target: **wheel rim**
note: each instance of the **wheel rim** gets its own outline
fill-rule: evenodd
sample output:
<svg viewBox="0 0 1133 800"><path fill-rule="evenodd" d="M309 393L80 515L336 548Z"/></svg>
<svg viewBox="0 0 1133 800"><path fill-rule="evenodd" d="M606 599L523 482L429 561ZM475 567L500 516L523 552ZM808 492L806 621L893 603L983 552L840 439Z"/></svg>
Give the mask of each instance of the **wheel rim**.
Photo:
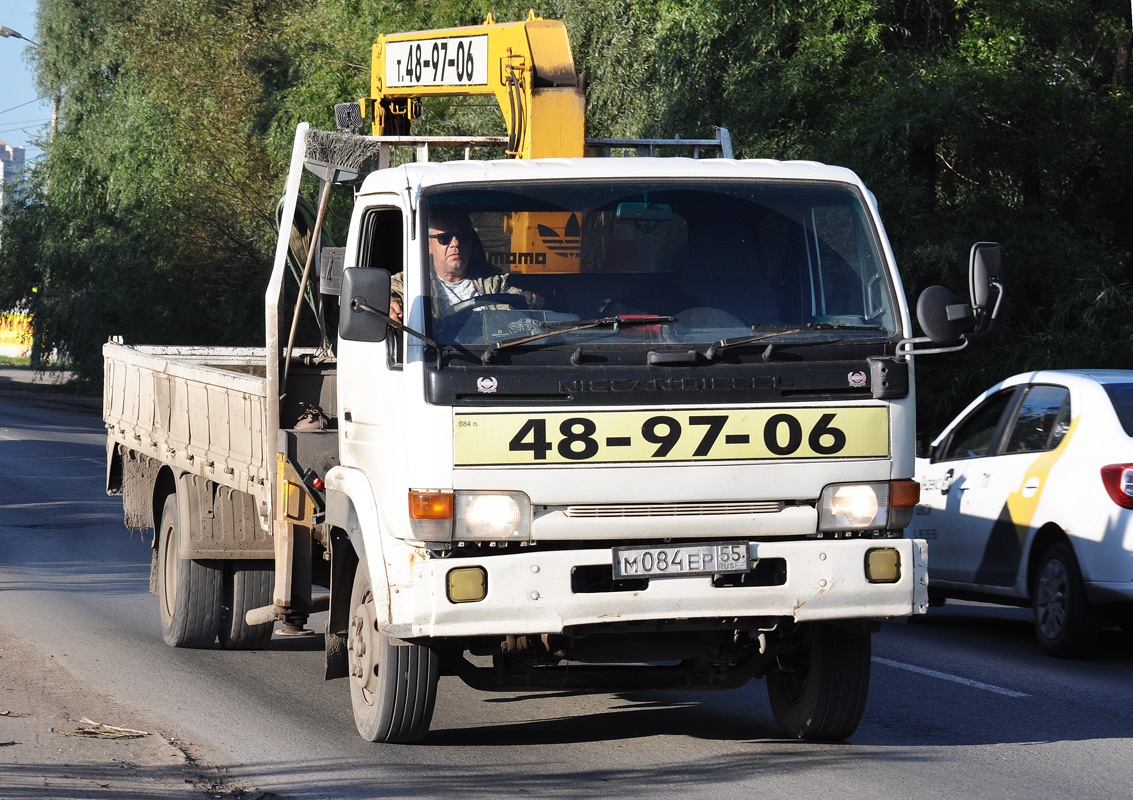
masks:
<svg viewBox="0 0 1133 800"><path fill-rule="evenodd" d="M1059 559L1051 559L1044 564L1039 578L1035 601L1036 618L1040 632L1048 639L1057 638L1064 628L1067 610L1069 581L1066 566Z"/></svg>
<svg viewBox="0 0 1133 800"><path fill-rule="evenodd" d="M374 608L372 591L367 589L356 606L351 621L348 642L348 655L351 680L360 691L363 700L371 705L377 689L377 678L379 646L377 624Z"/></svg>
<svg viewBox="0 0 1133 800"><path fill-rule="evenodd" d="M163 588L161 601L167 617L172 618L174 614L175 599L177 595L177 582L178 578L176 544L173 532L173 523L164 526L161 547L162 545Z"/></svg>
<svg viewBox="0 0 1133 800"><path fill-rule="evenodd" d="M807 688L809 672L810 648L809 637L805 637L799 650L786 659L782 658L778 659L779 673L779 684L786 699L793 704L801 701L805 694Z"/></svg>

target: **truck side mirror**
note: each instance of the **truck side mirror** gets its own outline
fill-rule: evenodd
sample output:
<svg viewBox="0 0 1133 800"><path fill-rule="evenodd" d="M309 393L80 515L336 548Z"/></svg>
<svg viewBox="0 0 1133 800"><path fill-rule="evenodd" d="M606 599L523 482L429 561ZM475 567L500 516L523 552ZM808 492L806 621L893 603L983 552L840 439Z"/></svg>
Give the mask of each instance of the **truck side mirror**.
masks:
<svg viewBox="0 0 1133 800"><path fill-rule="evenodd" d="M1002 292L1002 269L1001 248L998 243L988 242L977 242L971 248L969 268L969 284L971 301L976 320L975 333L984 333L990 329L998 310Z"/></svg>
<svg viewBox="0 0 1133 800"><path fill-rule="evenodd" d="M388 332L387 316L389 311L391 292L391 274L384 269L352 267L343 270L340 299L339 338L343 340L366 342L381 342L385 340Z"/></svg>
<svg viewBox="0 0 1133 800"><path fill-rule="evenodd" d="M947 287L936 285L926 288L919 296L916 309L917 319L926 336L935 344L940 345L953 344L959 341L964 334L970 332L974 326L974 316L972 308L961 301L959 297Z"/></svg>

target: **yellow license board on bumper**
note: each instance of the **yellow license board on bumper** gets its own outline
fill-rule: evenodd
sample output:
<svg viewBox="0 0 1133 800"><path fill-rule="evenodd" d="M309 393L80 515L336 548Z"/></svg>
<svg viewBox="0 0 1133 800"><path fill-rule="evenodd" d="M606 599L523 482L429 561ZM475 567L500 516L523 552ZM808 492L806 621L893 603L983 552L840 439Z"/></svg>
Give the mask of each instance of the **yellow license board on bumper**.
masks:
<svg viewBox="0 0 1133 800"><path fill-rule="evenodd" d="M886 406L860 406L856 407L767 407L756 409L730 409L570 412L540 413L511 412L456 413L454 419L455 466L640 463L688 461L730 461L835 458L880 458L889 456L889 418Z"/></svg>

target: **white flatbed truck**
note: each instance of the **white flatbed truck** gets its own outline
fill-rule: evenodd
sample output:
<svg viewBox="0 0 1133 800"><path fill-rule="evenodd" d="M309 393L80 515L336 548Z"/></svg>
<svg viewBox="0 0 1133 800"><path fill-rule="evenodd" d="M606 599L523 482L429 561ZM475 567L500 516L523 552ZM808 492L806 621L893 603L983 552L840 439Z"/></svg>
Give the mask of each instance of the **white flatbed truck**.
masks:
<svg viewBox="0 0 1133 800"><path fill-rule="evenodd" d="M302 632L310 615L327 609L325 676L348 679L358 731L370 741L419 742L428 732L441 674L483 690L731 689L765 677L777 725L790 737L841 740L857 729L868 693L871 635L883 622L927 609L926 544L901 537L918 499L914 462L914 353L957 348L990 324L999 295L997 245L973 249L971 305L937 286L923 294L917 312L929 337L914 337L901 281L872 195L852 171L813 163L731 159L725 134L711 140L585 142L577 151L715 150L725 157L592 157L427 161L428 152L455 142L406 134L414 106L376 93L358 108L373 113L376 136L297 129L265 311L265 348L105 346L105 420L108 432L108 490L123 495L127 526L155 529L152 589L159 595L164 637L174 647L269 647L274 632ZM399 35L376 46L374 71L404 69L405 51L475 53L469 78L502 29L544 45L556 22L528 22ZM504 290L450 304L431 265L432 226L459 214L472 225L446 237L476 240L474 259ZM329 247L322 233L329 192L342 185L355 196L345 247ZM522 112L545 102L519 90L568 88L568 109L578 104L563 69L538 81L540 57L528 54L527 83L510 89ZM531 138L547 126L535 115L505 143L514 156L530 155ZM314 342L301 346L300 306L315 309ZM389 167L391 148L416 146L420 161ZM318 177L317 199L309 207L299 198L304 171ZM301 288L284 295L289 263L301 272ZM501 141L467 139L463 153ZM367 158L379 167L355 181Z"/></svg>

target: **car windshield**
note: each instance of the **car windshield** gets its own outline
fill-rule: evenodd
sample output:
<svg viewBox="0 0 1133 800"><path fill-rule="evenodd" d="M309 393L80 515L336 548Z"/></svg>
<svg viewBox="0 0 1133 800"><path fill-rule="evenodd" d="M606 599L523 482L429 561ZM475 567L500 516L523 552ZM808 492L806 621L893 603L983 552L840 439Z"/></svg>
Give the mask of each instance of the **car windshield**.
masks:
<svg viewBox="0 0 1133 800"><path fill-rule="evenodd" d="M772 333L776 342L854 337L887 338L898 332L892 290L875 233L857 192L843 185L752 183L723 184L622 183L549 184L545 182L432 192L425 201L428 236L424 241L430 273L424 285L431 288L431 336L445 344L494 346L533 336L531 346L619 346L708 345L726 340L744 343Z"/></svg>

